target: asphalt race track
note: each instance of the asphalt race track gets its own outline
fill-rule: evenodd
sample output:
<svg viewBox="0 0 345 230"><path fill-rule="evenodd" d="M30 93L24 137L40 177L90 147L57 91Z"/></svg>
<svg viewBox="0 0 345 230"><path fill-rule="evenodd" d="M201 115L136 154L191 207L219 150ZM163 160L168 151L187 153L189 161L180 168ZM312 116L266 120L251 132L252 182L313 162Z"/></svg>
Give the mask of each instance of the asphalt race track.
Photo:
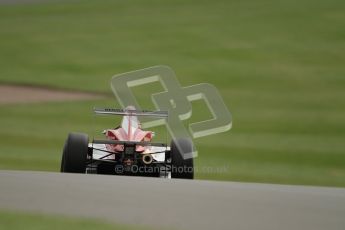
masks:
<svg viewBox="0 0 345 230"><path fill-rule="evenodd" d="M33 211L37 213L57 214L66 216L89 217L122 223L137 224L162 229L245 229L266 230L285 229L289 230L294 229L312 230L323 229L343 229L345 225L345 189L301 186L272 185L266 184L224 182L177 180L115 176L65 174L41 172L0 171L0 210L9 210Z"/></svg>

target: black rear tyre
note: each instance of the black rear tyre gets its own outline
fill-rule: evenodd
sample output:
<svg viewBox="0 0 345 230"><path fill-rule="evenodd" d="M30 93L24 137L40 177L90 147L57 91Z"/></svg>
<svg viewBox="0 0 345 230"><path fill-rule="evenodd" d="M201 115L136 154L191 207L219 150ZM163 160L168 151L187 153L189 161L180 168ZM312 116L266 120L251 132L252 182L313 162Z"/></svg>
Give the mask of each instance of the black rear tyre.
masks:
<svg viewBox="0 0 345 230"><path fill-rule="evenodd" d="M190 153L194 150L193 145L191 140L183 138L179 139L176 139L171 142L171 166L172 164L171 172L171 176L172 178L193 179L194 177L193 158L186 159L182 158L185 153ZM176 146L180 146L180 150L178 147Z"/></svg>
<svg viewBox="0 0 345 230"><path fill-rule="evenodd" d="M88 151L88 135L80 133L70 133L68 136L67 140L66 140L63 152L60 171L62 172L75 173L85 173L86 169L86 163Z"/></svg>

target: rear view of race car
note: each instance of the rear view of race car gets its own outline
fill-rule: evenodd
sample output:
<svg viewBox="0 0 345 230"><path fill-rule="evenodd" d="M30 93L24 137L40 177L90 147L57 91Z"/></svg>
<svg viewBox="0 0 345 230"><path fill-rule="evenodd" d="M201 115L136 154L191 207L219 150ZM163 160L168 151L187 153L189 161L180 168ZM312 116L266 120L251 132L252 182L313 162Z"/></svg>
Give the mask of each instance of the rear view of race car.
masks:
<svg viewBox="0 0 345 230"><path fill-rule="evenodd" d="M90 142L87 134L79 133L71 133L69 134L64 146L61 164L61 172L76 173L126 175L177 178L193 179L194 175L193 162L193 158L184 159L185 155L193 151L193 145L191 140L183 138L176 138L172 140L170 146L165 143L159 143L151 142L155 134L151 131L142 130L138 117L145 116L168 118L168 112L162 111L143 111L137 110L133 107L128 107L125 109L114 109L108 108L94 109L95 114L102 115L118 115L123 116L121 124L115 128L102 131L106 139L94 139Z"/></svg>

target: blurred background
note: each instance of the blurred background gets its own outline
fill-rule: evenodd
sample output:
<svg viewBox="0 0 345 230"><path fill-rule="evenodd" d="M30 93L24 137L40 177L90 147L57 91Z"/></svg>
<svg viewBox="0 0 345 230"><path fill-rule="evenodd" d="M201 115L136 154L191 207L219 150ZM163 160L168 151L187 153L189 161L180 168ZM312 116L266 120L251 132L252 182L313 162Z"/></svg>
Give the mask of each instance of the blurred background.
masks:
<svg viewBox="0 0 345 230"><path fill-rule="evenodd" d="M196 174L196 179L332 186L345 187L345 2L341 0L289 0L220 0L216 1L188 0L161 1L157 0L138 0L116 1L104 0L62 1L42 0L38 1L9 0L0 2L0 169L59 171L62 148L68 133L74 131L91 133L115 126L118 122L115 118L113 123L98 122L93 118L92 111L93 106L118 106L109 86L112 75L157 65L167 65L174 69L182 87L205 82L216 85L233 116L233 128L227 132L194 140L200 155L195 159L197 167L226 167L221 173L201 171ZM153 109L149 94L162 91L158 83L137 88L136 95L142 99L143 108ZM194 102L192 121L202 121L210 115L203 102Z"/></svg>

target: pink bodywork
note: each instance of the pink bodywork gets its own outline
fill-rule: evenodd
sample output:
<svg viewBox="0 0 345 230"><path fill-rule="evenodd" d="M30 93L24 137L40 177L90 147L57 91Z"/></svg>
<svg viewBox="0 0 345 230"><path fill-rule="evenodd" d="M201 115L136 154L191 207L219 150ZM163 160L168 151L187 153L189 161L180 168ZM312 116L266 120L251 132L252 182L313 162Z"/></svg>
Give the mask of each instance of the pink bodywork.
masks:
<svg viewBox="0 0 345 230"><path fill-rule="evenodd" d="M139 122L137 116L133 115L127 115L129 116L124 116L120 127L116 129L111 129L106 131L106 137L111 140L128 141L138 141L136 142L145 141L151 141L153 137L153 135L152 131L144 131L142 130ZM116 152L121 152L125 149L123 145L119 145L107 144L105 148L109 151ZM137 152L143 152L145 151L145 147L143 146L137 146L136 149Z"/></svg>

